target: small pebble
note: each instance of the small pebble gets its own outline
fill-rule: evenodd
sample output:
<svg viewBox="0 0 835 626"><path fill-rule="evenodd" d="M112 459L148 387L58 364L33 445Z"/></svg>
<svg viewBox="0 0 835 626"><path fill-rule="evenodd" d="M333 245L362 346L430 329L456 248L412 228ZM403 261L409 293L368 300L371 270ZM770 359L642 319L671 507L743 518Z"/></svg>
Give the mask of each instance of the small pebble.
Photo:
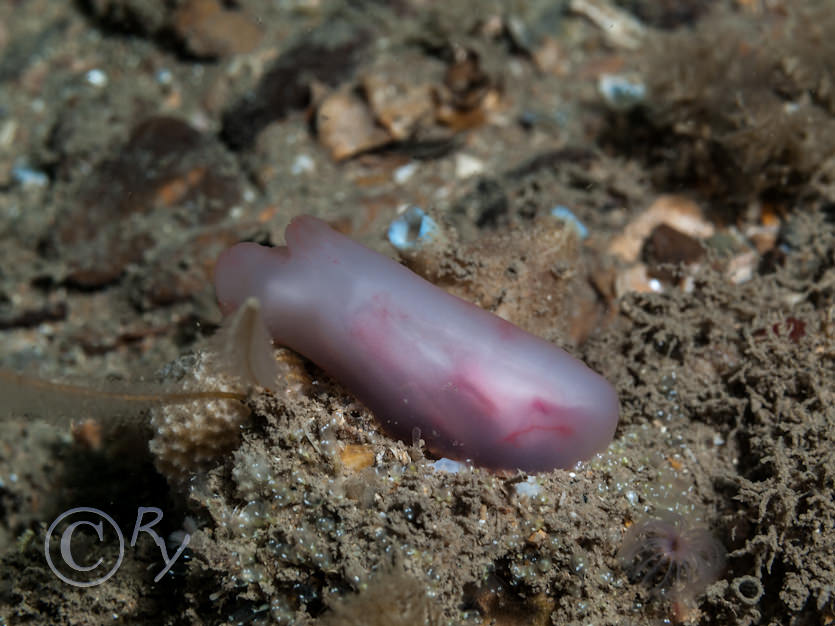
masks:
<svg viewBox="0 0 835 626"><path fill-rule="evenodd" d="M85 80L90 84L97 87L103 87L107 85L108 79L106 73L99 69L90 69L85 75Z"/></svg>
<svg viewBox="0 0 835 626"><path fill-rule="evenodd" d="M48 176L43 172L31 168L25 165L15 165L12 169L12 175L14 180L26 188L39 187L47 186L49 182Z"/></svg>
<svg viewBox="0 0 835 626"><path fill-rule="evenodd" d="M482 173L485 167L483 162L475 157L462 153L455 156L455 169L456 177L461 178L468 178Z"/></svg>
<svg viewBox="0 0 835 626"><path fill-rule="evenodd" d="M389 227L387 235L389 242L400 251L413 249L427 242L437 235L438 225L434 220L418 207L412 206L406 210L403 214L392 221Z"/></svg>
<svg viewBox="0 0 835 626"><path fill-rule="evenodd" d="M589 233L587 227L565 206L559 205L551 209L551 215L565 222L575 229L580 239L586 239Z"/></svg>
<svg viewBox="0 0 835 626"><path fill-rule="evenodd" d="M598 81L598 90L606 103L614 110L629 110L642 103L646 96L646 86L638 80L623 75L611 74L602 74Z"/></svg>
<svg viewBox="0 0 835 626"><path fill-rule="evenodd" d="M517 495L531 497L538 496L541 492L542 488L534 476L529 476L526 481L517 483L514 486Z"/></svg>
<svg viewBox="0 0 835 626"><path fill-rule="evenodd" d="M396 169L393 174L393 179L397 184L402 184L408 181L418 169L418 164L415 160Z"/></svg>
<svg viewBox="0 0 835 626"><path fill-rule="evenodd" d="M291 167L291 173L294 175L298 175L307 173L311 173L315 171L315 162L309 155L301 154L295 158Z"/></svg>
<svg viewBox="0 0 835 626"><path fill-rule="evenodd" d="M155 77L156 81L161 85L170 85L173 80L173 75L171 71L165 68L161 68L156 72Z"/></svg>
<svg viewBox="0 0 835 626"><path fill-rule="evenodd" d="M467 464L444 457L431 464L431 465L435 471L446 473L459 473L463 471L467 468Z"/></svg>

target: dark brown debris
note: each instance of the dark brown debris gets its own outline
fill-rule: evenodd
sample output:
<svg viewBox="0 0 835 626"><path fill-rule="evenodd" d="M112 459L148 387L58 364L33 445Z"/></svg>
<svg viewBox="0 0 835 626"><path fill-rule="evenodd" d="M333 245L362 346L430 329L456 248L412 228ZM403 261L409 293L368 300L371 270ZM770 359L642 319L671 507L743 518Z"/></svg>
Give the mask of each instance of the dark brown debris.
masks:
<svg viewBox="0 0 835 626"><path fill-rule="evenodd" d="M155 231L163 222L184 227L203 226L216 223L225 217L229 209L240 200L240 181L215 141L177 118L158 116L146 119L135 126L128 141L115 154L99 163L92 175L80 185L69 206L58 219L52 244L64 250L72 261L66 279L68 283L84 288L100 287L117 279L129 263L138 261L155 243ZM134 227L124 228L130 222Z"/></svg>
<svg viewBox="0 0 835 626"><path fill-rule="evenodd" d="M45 322L62 321L67 318L68 307L66 302L62 301L45 303L42 307L34 309L27 309L20 311L11 311L7 312L0 309L0 330L15 328L29 328L37 326Z"/></svg>
<svg viewBox="0 0 835 626"><path fill-rule="evenodd" d="M252 17L239 10L229 10L218 0L187 0L176 12L173 18L173 27L188 51L196 56L211 58L250 52L258 45L262 35L261 29Z"/></svg>
<svg viewBox="0 0 835 626"><path fill-rule="evenodd" d="M643 248L643 260L647 263L650 275L668 282L674 282L679 271L677 268L682 265L691 265L699 261L704 254L704 248L698 240L666 224L662 223L654 228L645 242Z"/></svg>
<svg viewBox="0 0 835 626"><path fill-rule="evenodd" d="M248 148L261 130L273 121L281 120L292 111L302 109L311 102L311 82L316 81L332 87L337 86L351 76L362 54L373 38L371 33L341 21L327 23L305 36L282 53L270 70L266 72L253 92L240 100L224 113L221 138L232 149L239 150Z"/></svg>

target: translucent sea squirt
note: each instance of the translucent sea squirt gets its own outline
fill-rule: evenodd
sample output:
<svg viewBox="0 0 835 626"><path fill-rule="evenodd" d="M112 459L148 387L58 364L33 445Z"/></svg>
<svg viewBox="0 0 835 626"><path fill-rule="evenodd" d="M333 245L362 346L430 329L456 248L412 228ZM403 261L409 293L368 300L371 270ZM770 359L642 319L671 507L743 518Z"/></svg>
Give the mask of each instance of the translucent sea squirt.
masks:
<svg viewBox="0 0 835 626"><path fill-rule="evenodd" d="M229 314L250 296L260 300L265 323L274 340L306 356L353 392L369 408L387 433L410 442L416 427L432 452L495 469L519 469L530 472L567 468L605 448L612 439L618 419L618 401L613 387L588 367L559 348L470 303L443 291L389 258L368 249L331 229L325 222L307 215L294 218L285 231L286 247L270 248L251 243L239 243L221 254L215 269L215 286L221 309Z"/></svg>

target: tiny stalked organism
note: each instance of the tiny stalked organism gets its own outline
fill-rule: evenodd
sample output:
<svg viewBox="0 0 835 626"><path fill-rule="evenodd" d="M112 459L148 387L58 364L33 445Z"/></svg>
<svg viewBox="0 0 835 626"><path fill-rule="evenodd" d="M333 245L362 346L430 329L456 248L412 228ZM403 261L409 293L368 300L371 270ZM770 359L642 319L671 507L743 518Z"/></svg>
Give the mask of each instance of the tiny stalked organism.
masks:
<svg viewBox="0 0 835 626"><path fill-rule="evenodd" d="M639 582L650 589L654 595L670 599L675 604L692 605L696 597L704 592L708 585L717 580L725 565L725 549L705 526L690 522L683 516L666 511L662 516L647 519L631 526L625 535L618 557L631 582Z"/></svg>

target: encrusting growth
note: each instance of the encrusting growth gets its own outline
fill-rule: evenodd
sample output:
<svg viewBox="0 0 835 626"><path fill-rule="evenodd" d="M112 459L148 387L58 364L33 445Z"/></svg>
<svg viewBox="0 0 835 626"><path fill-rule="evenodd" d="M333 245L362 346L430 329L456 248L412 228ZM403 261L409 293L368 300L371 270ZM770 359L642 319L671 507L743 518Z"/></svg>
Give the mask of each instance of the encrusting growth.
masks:
<svg viewBox="0 0 835 626"><path fill-rule="evenodd" d="M249 409L241 402L222 399L200 400L185 403L164 405L151 408L150 423L153 435L148 444L158 470L170 480L179 481L187 478L190 473L207 467L213 460L235 448L239 443L240 429L250 414ZM201 353L194 357L195 361L181 382L186 389L207 386L225 391L240 388L240 382L234 378L212 373L211 357Z"/></svg>
<svg viewBox="0 0 835 626"><path fill-rule="evenodd" d="M153 435L149 445L159 471L168 478L176 481L187 478L190 473L204 469L216 459L236 448L240 440L240 428L251 414L248 407L240 402L221 399L211 399L182 404L161 405L151 410L151 424ZM278 379L279 371L272 349L272 342L267 333L260 315L260 307L257 300L249 298L212 338L209 348L193 357L195 363L184 372L182 383L186 389L214 389L234 393L253 385L274 389Z"/></svg>

